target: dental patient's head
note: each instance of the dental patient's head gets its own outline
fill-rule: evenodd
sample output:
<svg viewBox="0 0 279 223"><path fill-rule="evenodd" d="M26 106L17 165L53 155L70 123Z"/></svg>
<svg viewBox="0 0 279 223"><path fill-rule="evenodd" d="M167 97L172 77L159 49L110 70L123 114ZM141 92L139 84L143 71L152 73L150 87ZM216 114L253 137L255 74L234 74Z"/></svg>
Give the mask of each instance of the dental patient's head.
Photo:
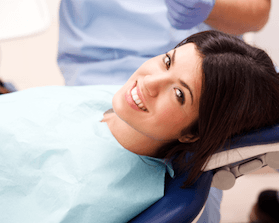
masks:
<svg viewBox="0 0 279 223"><path fill-rule="evenodd" d="M183 41L174 49L163 55L158 56L147 61L136 71L122 88L118 91L113 100L113 107L118 116L136 130L152 138L166 142L164 146L158 151L157 157L171 158L176 157L176 162L180 164L181 170L193 165L187 183L193 181L199 174L208 158L220 148L232 136L265 126L279 123L279 77L269 56L263 51L248 45L239 39L216 31L208 31L192 35ZM194 152L192 158L189 162L185 162L185 154L190 151Z"/></svg>
<svg viewBox="0 0 279 223"><path fill-rule="evenodd" d="M190 126L198 120L199 112L199 106L202 83L202 60L194 44L190 43L182 46L165 54L153 58L144 63L131 77L115 96L113 102L115 111L121 119L138 131L152 138L166 142L177 140L184 141L190 138L188 132L182 136L181 133L186 126Z"/></svg>

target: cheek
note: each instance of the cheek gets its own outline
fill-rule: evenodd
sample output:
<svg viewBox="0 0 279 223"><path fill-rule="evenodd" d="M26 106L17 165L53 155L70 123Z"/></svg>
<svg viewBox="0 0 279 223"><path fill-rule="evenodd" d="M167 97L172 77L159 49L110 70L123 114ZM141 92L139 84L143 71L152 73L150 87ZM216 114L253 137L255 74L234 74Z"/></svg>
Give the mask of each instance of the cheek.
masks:
<svg viewBox="0 0 279 223"><path fill-rule="evenodd" d="M180 122L185 122L186 118L186 115L184 111L178 108L178 109L169 108L166 108L162 109L159 115L161 121L169 123L172 123L176 125L182 123Z"/></svg>
<svg viewBox="0 0 279 223"><path fill-rule="evenodd" d="M180 109L175 109L165 108L164 110L163 108L158 116L158 119L155 121L157 122L156 124L159 128L157 129L161 129L161 132L167 136L171 137L171 138L180 136L181 131L187 126L187 122L188 120L185 115L184 111L178 110Z"/></svg>
<svg viewBox="0 0 279 223"><path fill-rule="evenodd" d="M163 108L158 116L161 123L168 123L173 122L171 123L175 122L176 116L175 118L175 114L172 109L166 108L164 108L164 110Z"/></svg>

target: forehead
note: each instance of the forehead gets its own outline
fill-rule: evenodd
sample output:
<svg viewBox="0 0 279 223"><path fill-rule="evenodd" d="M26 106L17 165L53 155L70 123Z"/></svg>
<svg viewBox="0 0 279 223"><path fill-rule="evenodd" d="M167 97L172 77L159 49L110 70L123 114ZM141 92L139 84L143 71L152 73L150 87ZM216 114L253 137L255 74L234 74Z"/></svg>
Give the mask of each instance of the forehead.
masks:
<svg viewBox="0 0 279 223"><path fill-rule="evenodd" d="M176 60L177 61L186 65L190 70L190 68L195 69L200 68L202 60L202 58L200 55L198 50L197 49L195 44L193 43L187 43L177 48L172 50L171 52L173 52L175 49ZM193 66L190 66L191 65Z"/></svg>
<svg viewBox="0 0 279 223"><path fill-rule="evenodd" d="M199 53L200 52L196 49L196 45L192 43L188 43L179 47L174 50L171 51L172 55L174 53L174 62L174 68L180 79L187 83L191 88L193 92L194 97L199 101L200 96L201 92L202 82L202 58Z"/></svg>

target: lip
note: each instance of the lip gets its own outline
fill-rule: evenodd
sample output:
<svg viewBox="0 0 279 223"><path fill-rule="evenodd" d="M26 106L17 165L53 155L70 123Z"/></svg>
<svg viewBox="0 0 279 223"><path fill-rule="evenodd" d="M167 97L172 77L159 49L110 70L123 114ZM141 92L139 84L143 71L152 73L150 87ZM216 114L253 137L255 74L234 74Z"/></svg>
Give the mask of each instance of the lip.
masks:
<svg viewBox="0 0 279 223"><path fill-rule="evenodd" d="M143 112L147 112L145 111L144 111L137 106L134 101L131 94L132 88L133 90L136 86L137 92L137 93L141 101L144 102L144 99L142 94L140 90L138 84L137 86L137 82L135 82L133 86L132 85L131 89L128 90L125 95L125 98L129 106L135 110Z"/></svg>
<svg viewBox="0 0 279 223"><path fill-rule="evenodd" d="M137 93L139 97L147 111L148 111L147 106L146 108L146 103L144 102L146 102L141 90L140 89L139 85L136 85Z"/></svg>

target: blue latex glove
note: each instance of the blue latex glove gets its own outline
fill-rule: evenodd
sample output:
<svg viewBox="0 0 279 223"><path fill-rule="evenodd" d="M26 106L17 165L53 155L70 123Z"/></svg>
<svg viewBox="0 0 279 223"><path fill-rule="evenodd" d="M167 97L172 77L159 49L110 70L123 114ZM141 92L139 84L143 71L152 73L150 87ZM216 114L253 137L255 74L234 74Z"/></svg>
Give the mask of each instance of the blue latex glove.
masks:
<svg viewBox="0 0 279 223"><path fill-rule="evenodd" d="M166 0L166 4L168 9L168 20L170 21L171 25L177 29L190 29L206 20L213 8L215 3L215 0Z"/></svg>

